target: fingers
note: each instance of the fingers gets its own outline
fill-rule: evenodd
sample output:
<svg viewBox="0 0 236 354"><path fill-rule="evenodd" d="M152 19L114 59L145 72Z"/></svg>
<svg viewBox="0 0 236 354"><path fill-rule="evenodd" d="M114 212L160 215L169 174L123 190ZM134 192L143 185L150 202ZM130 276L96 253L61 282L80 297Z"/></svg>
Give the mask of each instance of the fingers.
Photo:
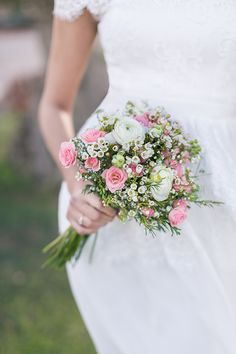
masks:
<svg viewBox="0 0 236 354"><path fill-rule="evenodd" d="M109 222L105 222L102 224L96 225L98 224L93 224L92 222L88 223L91 225L89 226L88 226L83 222L85 224L81 225L80 225L78 221L74 218L68 218L71 224L79 234L84 235L89 235L95 233L100 227L104 226Z"/></svg>
<svg viewBox="0 0 236 354"><path fill-rule="evenodd" d="M68 219L77 232L83 235L95 233L99 228L105 225L113 219L118 212L112 208L108 207L104 207L100 199L96 195L90 194L83 194L80 193L72 195L69 206L67 216ZM81 226L81 221L83 222ZM82 215L82 221L81 219Z"/></svg>
<svg viewBox="0 0 236 354"><path fill-rule="evenodd" d="M111 220L114 218L117 212L113 209L109 207L104 207L101 202L97 197L93 195L88 195L90 196L84 196L84 198L82 199L72 198L71 200L71 204L76 210L84 215L85 215L93 221L99 221L100 219L105 217Z"/></svg>
<svg viewBox="0 0 236 354"><path fill-rule="evenodd" d="M85 194L85 199L88 204L95 208L99 210L103 209L104 207L101 200L94 194L87 194L86 196Z"/></svg>
<svg viewBox="0 0 236 354"><path fill-rule="evenodd" d="M90 212L85 213L86 209L86 207L81 207L82 211L76 211L78 210L72 207L69 207L67 215L68 220L69 220L72 225L76 230L78 232L82 234L89 234L94 233L101 227L105 225L112 220L104 214L100 213L100 217L98 220L94 220L90 219L88 215L91 215ZM91 208L92 210L92 207L88 207ZM81 224L82 221L82 226Z"/></svg>
<svg viewBox="0 0 236 354"><path fill-rule="evenodd" d="M97 230L92 223L87 217L83 216L83 220L82 218L83 223L81 226L80 221L81 214L79 215L75 210L71 209L70 208L67 214L67 217L71 224L79 234L84 235L88 235L93 233Z"/></svg>
<svg viewBox="0 0 236 354"><path fill-rule="evenodd" d="M77 206L77 209L80 214L84 215L92 221L96 223L97 222L102 218L102 216L101 212L85 202L83 202Z"/></svg>
<svg viewBox="0 0 236 354"><path fill-rule="evenodd" d="M89 197L86 200L88 204L97 209L102 213L106 215L111 218L114 218L117 213L118 212L114 209L110 207L105 207L102 202L96 195L92 194L87 196Z"/></svg>
<svg viewBox="0 0 236 354"><path fill-rule="evenodd" d="M103 209L102 207L101 211L110 218L112 219L116 216L118 212L117 210L110 207L104 207L103 205Z"/></svg>
<svg viewBox="0 0 236 354"><path fill-rule="evenodd" d="M99 212L104 214L111 218L114 218L117 214L117 210L114 209L110 207L105 207L102 202L97 195L89 193L90 194L87 194L81 193L81 188L80 188L74 192L71 197L71 200L73 204L75 207L79 205L82 201L86 201L87 204L98 210L99 210Z"/></svg>
<svg viewBox="0 0 236 354"><path fill-rule="evenodd" d="M95 232L94 231L94 230L84 227L78 224L79 223L75 221L77 220L72 219L70 220L69 220L74 229L79 233L77 234L84 235L89 235Z"/></svg>

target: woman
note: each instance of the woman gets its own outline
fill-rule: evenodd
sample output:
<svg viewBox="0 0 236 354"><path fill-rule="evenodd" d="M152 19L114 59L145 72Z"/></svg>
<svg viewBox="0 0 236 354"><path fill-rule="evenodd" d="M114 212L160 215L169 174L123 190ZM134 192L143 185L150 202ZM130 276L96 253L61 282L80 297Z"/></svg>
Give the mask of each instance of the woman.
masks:
<svg viewBox="0 0 236 354"><path fill-rule="evenodd" d="M230 0L55 0L52 43L46 82L40 108L40 122L45 141L57 164L59 144L74 135L72 115L74 97L84 72L94 38L99 31L109 74L109 92L100 106L108 111L123 107L127 99L144 99L153 105L163 105L169 113L181 122L187 132L198 139L204 148L204 168L207 172L201 182L205 195L225 202L224 206L213 209L201 209L194 206L179 238L159 233L156 238L146 237L142 229L133 221L122 224L115 217L115 210L104 208L97 197L82 194L83 183L74 182L74 169L61 170L65 181L60 194L59 211L59 222L61 232L71 223L78 232L86 234L100 230L92 263L88 262L94 235L89 240L79 261L74 265L67 265L68 275L74 296L99 354L236 354L236 222L235 163L236 141L236 1ZM96 125L96 116L92 115L85 124L83 129Z"/></svg>

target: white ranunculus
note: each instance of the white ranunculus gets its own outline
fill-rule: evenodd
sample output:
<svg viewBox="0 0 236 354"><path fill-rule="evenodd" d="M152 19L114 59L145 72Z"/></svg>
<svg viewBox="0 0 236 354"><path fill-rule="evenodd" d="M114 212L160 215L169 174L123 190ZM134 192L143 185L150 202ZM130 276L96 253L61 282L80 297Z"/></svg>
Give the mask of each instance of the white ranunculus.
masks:
<svg viewBox="0 0 236 354"><path fill-rule="evenodd" d="M153 186L151 187L151 191L153 198L157 201L163 201L167 199L172 188L173 181L174 177L174 175L173 171L169 168L163 165L158 165L153 168L153 169L150 175L150 179L155 183L156 183L160 184L157 186Z"/></svg>
<svg viewBox="0 0 236 354"><path fill-rule="evenodd" d="M114 138L117 142L118 143L122 145L131 143L132 142L137 140L142 140L144 136L145 132L143 128L140 123L133 119L129 118L124 118L117 121L112 132Z"/></svg>
<svg viewBox="0 0 236 354"><path fill-rule="evenodd" d="M105 140L110 144L115 144L116 142L116 141L112 133L110 132L111 133L107 133L104 137Z"/></svg>

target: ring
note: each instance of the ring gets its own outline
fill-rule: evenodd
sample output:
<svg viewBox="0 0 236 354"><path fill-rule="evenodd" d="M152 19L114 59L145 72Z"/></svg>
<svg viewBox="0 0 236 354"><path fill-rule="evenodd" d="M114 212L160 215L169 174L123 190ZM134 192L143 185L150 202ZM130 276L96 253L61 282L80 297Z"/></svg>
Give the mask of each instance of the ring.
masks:
<svg viewBox="0 0 236 354"><path fill-rule="evenodd" d="M79 217L79 218L78 222L80 226L84 226L83 223L83 219L84 219L82 215Z"/></svg>

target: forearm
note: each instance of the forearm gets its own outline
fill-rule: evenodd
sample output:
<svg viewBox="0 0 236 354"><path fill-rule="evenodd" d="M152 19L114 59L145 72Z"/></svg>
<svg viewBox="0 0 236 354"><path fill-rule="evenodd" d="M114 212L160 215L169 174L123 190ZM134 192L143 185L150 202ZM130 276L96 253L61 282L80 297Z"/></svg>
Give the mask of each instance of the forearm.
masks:
<svg viewBox="0 0 236 354"><path fill-rule="evenodd" d="M42 98L39 109L39 123L43 138L50 153L57 165L60 171L63 178L66 182L71 193L76 183L75 177L76 167L71 167L68 169L63 168L60 163L58 157L60 145L63 141L67 141L74 136L74 127L73 123L72 114L60 108L53 104L49 103L43 98Z"/></svg>
<svg viewBox="0 0 236 354"><path fill-rule="evenodd" d="M74 100L86 67L88 59L96 33L97 27L96 23L88 11L86 11L78 19L70 23L62 20L54 19L53 25L51 46L44 89L39 109L39 122L43 137L48 148L71 192L79 184L75 180L75 168L72 167L68 169L62 168L59 161L59 151L60 145L63 141L67 141L74 136L74 128L72 116L72 112L74 104Z"/></svg>

